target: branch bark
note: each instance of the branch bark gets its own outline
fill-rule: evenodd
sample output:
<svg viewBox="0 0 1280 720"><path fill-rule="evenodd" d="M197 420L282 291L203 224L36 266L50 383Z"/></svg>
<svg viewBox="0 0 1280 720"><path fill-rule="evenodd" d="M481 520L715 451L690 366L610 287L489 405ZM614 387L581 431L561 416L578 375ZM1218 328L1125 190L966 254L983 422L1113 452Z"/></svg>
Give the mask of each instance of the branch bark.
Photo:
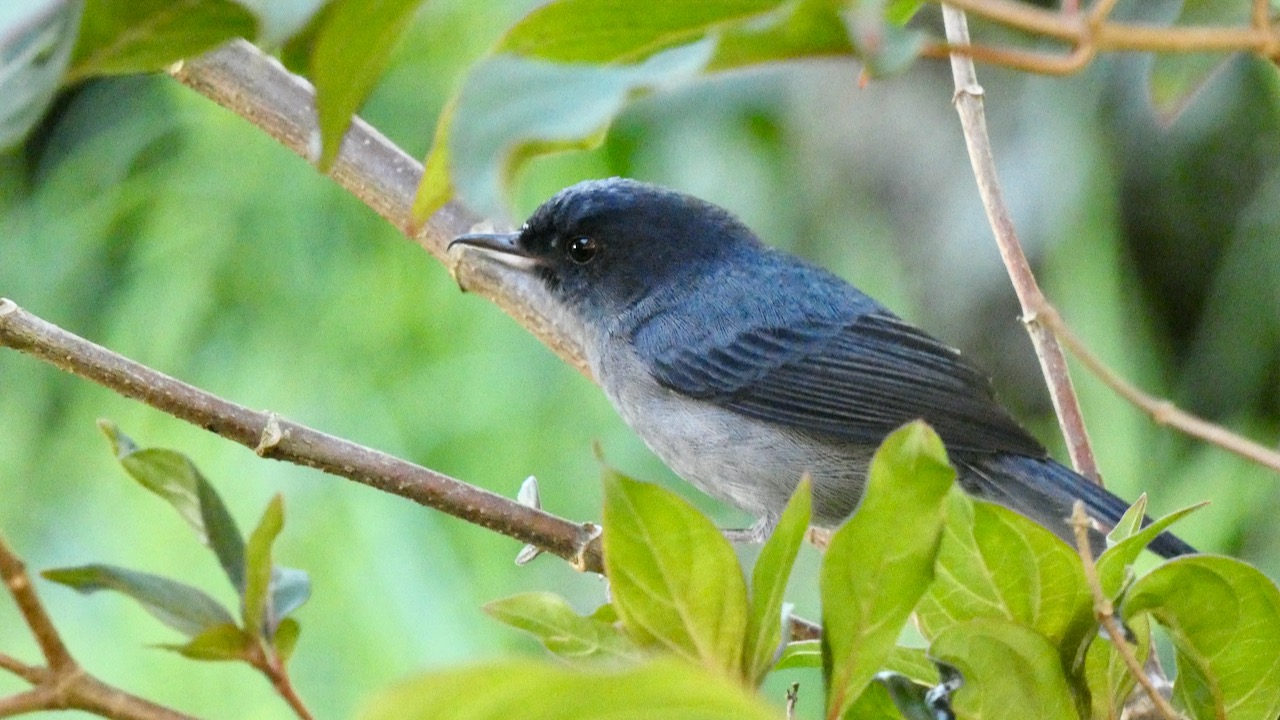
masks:
<svg viewBox="0 0 1280 720"><path fill-rule="evenodd" d="M572 562L580 570L603 572L602 556L594 525L573 523L404 460L292 422L273 413L250 410L154 370L79 337L26 312L11 301L0 298L0 343L38 358L254 450L259 455L319 469L406 498L543 549Z"/></svg>
<svg viewBox="0 0 1280 720"><path fill-rule="evenodd" d="M447 203L414 234L410 208L423 171L422 166L362 119L354 117L341 145L339 153L327 175L444 264L463 289L491 300L580 372L589 375L584 357L567 318L557 315L544 287L535 280L479 253L447 253L447 242L476 226L481 221L456 202ZM237 40L197 58L176 64L169 70L172 77L247 120L316 167L320 148L313 86L246 41Z"/></svg>
<svg viewBox="0 0 1280 720"><path fill-rule="evenodd" d="M1073 49L1064 55L1025 49L996 48L958 41L948 33L948 44L930 45L923 51L926 56L938 58L959 55L1024 71L1053 75L1063 75L1080 71L1100 52L1251 52L1280 63L1280 35L1271 24L1265 0L1254 0L1249 26L1172 26L1119 22L1108 19L1116 0L1096 0L1088 13L1049 10L1016 0L950 0L942 4L981 16L1010 28L1068 43Z"/></svg>
<svg viewBox="0 0 1280 720"><path fill-rule="evenodd" d="M1091 524L1081 501L1075 501L1071 521L1078 551L1086 579L1092 593L1095 617L1101 626L1124 663L1162 720L1179 720L1181 716L1176 712L1137 659L1116 619L1112 602L1105 594L1098 575L1089 536ZM1131 697L1128 704L1133 704L1137 692ZM1153 669L1160 673L1158 663ZM1153 647L1149 652L1154 655L1155 651Z"/></svg>
<svg viewBox="0 0 1280 720"><path fill-rule="evenodd" d="M21 560L0 536L0 575L37 642L47 663L46 667L27 665L7 655L0 655L0 668L19 676L32 685L31 689L0 699L0 718L44 710L76 709L119 720L195 720L192 717L146 700L104 683L83 670L70 654L38 597Z"/></svg>
<svg viewBox="0 0 1280 720"><path fill-rule="evenodd" d="M1020 303L1023 317L1039 360L1073 465L1079 473L1101 484L1101 480L1063 352L1053 332L1039 320L1042 309L1048 306L1022 249L1000 187L986 125L982 90L972 58L954 53L951 60L955 89L954 99L980 194L999 249ZM948 41L954 45L968 45L969 37L964 11L948 5L942 5Z"/></svg>

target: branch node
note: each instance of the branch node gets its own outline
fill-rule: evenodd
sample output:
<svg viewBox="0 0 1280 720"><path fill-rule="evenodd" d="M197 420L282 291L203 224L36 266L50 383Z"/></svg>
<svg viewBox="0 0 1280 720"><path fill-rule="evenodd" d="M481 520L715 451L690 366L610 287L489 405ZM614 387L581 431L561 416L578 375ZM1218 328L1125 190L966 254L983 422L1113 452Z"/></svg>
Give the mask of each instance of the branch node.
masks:
<svg viewBox="0 0 1280 720"><path fill-rule="evenodd" d="M17 304L13 301L7 298L0 298L0 316L10 315L18 310Z"/></svg>
<svg viewBox="0 0 1280 720"><path fill-rule="evenodd" d="M970 83L956 88L952 100L953 104L960 102L965 96L980 99L984 96L985 92L983 87L977 83Z"/></svg>
<svg viewBox="0 0 1280 720"><path fill-rule="evenodd" d="M308 162L315 166L319 166L320 160L323 150L321 134L318 126L311 129L307 136L305 151L305 157Z"/></svg>
<svg viewBox="0 0 1280 720"><path fill-rule="evenodd" d="M253 450L258 456L266 458L269 454L284 438L284 433L280 424L280 418L276 413L267 411L267 418L258 442Z"/></svg>
<svg viewBox="0 0 1280 720"><path fill-rule="evenodd" d="M1150 413L1154 422L1159 425L1170 425L1179 412L1178 408L1169 400L1163 399L1155 401L1150 409Z"/></svg>
<svg viewBox="0 0 1280 720"><path fill-rule="evenodd" d="M587 572L591 565L587 558L587 553L593 544L602 534L602 527L592 522L586 522L581 525L583 530L587 532L587 538L579 546L573 557L570 561L571 566L576 570L580 572Z"/></svg>

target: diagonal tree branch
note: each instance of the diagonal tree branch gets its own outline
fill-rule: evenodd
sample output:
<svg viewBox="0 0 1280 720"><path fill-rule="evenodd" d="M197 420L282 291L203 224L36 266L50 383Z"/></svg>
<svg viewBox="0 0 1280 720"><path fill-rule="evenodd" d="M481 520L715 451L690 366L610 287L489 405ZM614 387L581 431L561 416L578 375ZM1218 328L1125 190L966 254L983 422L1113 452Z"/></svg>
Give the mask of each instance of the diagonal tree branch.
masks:
<svg viewBox="0 0 1280 720"><path fill-rule="evenodd" d="M456 203L451 201L429 219L415 236L412 232L410 206L422 174L422 166L359 117L354 117L329 176L449 268L463 289L491 300L529 330L574 368L589 375L584 357L568 318L557 315L544 287L534 279L480 253L448 253L447 245L455 236L471 230L480 220ZM313 87L306 80L291 73L275 60L244 40L237 40L209 53L173 66L169 73L179 81L244 118L315 166L320 146Z"/></svg>
<svg viewBox="0 0 1280 720"><path fill-rule="evenodd" d="M570 561L581 570L604 572L595 526L573 523L395 457L281 418L273 413L255 411L223 399L140 364L68 332L29 313L7 299L0 299L0 345L14 348L250 448L261 456L311 467L400 496L536 546Z"/></svg>

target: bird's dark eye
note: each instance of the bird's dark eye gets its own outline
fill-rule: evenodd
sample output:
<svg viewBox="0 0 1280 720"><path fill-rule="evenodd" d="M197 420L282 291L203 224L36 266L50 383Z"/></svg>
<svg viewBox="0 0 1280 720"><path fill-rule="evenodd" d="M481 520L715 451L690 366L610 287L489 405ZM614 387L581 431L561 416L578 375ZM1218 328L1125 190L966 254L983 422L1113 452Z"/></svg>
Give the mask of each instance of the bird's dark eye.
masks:
<svg viewBox="0 0 1280 720"><path fill-rule="evenodd" d="M599 243L590 237L578 237L569 241L565 247L567 256L574 262L581 265L591 262L597 254L599 250Z"/></svg>

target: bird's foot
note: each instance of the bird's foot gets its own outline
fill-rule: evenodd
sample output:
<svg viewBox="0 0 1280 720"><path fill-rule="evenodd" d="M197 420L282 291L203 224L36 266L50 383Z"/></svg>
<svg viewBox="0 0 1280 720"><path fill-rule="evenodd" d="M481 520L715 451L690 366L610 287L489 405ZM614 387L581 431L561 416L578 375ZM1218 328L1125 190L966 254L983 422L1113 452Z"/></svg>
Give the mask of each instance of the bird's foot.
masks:
<svg viewBox="0 0 1280 720"><path fill-rule="evenodd" d="M735 544L761 544L770 536L776 524L776 519L766 516L760 518L748 528L722 529L722 533L726 539Z"/></svg>

